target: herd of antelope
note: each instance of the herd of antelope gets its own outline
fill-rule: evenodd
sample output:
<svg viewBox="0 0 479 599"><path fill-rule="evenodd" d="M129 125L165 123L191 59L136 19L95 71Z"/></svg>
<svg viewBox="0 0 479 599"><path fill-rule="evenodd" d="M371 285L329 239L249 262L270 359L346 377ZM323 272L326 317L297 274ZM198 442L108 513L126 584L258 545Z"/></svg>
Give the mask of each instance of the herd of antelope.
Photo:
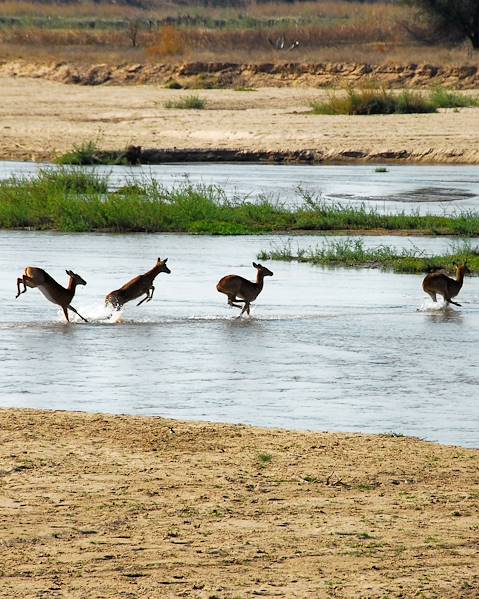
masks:
<svg viewBox="0 0 479 599"><path fill-rule="evenodd" d="M49 301L60 306L64 312L65 318L69 322L68 309L78 315L83 321L88 322L71 304L78 285L87 285L86 281L79 275L70 270L66 270L69 280L68 287L63 287L42 268L28 266L25 270L23 275L17 279L17 297L26 292L27 287L38 288ZM250 281L239 275L229 275L222 277L216 286L217 291L227 296L229 305L242 309L238 319L245 313L250 314L250 304L256 299L263 289L264 277L273 276L273 272L260 264L253 262L253 266L257 271L256 282ZM119 288L107 294L104 305L118 311L128 302L144 296L137 305L151 301L155 288L153 283L157 275L162 272L172 273L166 264L168 259L158 258L156 265L145 273L135 277ZM433 302L437 302L437 295L442 296L446 305L451 304L462 306L451 299L457 296L462 287L465 274L470 272L466 264L456 265L456 279L449 277L443 269L429 273L424 279L422 285L424 291L432 298Z"/></svg>

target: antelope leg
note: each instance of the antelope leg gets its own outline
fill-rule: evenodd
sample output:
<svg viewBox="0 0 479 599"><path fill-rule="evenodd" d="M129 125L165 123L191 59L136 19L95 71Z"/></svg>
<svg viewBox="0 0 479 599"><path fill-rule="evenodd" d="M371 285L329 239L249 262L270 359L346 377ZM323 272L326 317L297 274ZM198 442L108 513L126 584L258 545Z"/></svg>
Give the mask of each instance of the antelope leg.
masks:
<svg viewBox="0 0 479 599"><path fill-rule="evenodd" d="M14 297L18 298L20 294L25 293L27 289L24 281L23 278L17 278L17 295ZM22 283L24 287L23 291L20 291L20 286Z"/></svg>
<svg viewBox="0 0 479 599"><path fill-rule="evenodd" d="M83 317L73 306L69 305L68 308L78 315L84 322L88 322L88 320ZM65 314L67 314L66 310L64 308ZM68 317L67 315L67 319L68 321Z"/></svg>
<svg viewBox="0 0 479 599"><path fill-rule="evenodd" d="M447 303L451 303L457 306L462 307L462 305L461 304L454 301L450 299L445 301L447 301Z"/></svg>
<svg viewBox="0 0 479 599"><path fill-rule="evenodd" d="M249 302L245 302L245 303L240 314L240 318L246 310L249 315Z"/></svg>
<svg viewBox="0 0 479 599"><path fill-rule="evenodd" d="M235 303L233 302L244 302L247 300L244 300L234 297L229 296L228 299L228 303L231 307L232 306L239 308L242 308L242 306Z"/></svg>
<svg viewBox="0 0 479 599"><path fill-rule="evenodd" d="M155 287L152 285L149 291L149 296L146 301L149 302L153 298L154 290L155 292Z"/></svg>
<svg viewBox="0 0 479 599"><path fill-rule="evenodd" d="M137 302L137 306L139 306L143 303L149 299L149 289L146 293L146 295L138 304Z"/></svg>

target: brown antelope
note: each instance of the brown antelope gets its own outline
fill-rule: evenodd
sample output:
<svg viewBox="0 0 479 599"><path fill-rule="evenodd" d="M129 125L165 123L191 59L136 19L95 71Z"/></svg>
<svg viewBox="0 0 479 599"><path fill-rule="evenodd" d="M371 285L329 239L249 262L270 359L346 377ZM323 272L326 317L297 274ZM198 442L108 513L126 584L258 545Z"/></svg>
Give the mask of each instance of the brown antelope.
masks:
<svg viewBox="0 0 479 599"><path fill-rule="evenodd" d="M222 278L218 283L216 287L218 291L228 296L228 304L235 307L242 308L239 318L246 311L249 316L250 312L250 303L255 300L262 290L265 276L273 276L273 272L261 265L253 262L253 267L257 269L257 277L256 282L252 282L238 275L228 275ZM244 302L244 306L239 305L234 302Z"/></svg>
<svg viewBox="0 0 479 599"><path fill-rule="evenodd" d="M456 272L456 280L448 276L441 270L430 273L424 278L422 285L425 292L432 298L433 302L437 302L436 295L441 295L446 303L451 303L458 306L462 305L452 300L452 298L458 295L462 287L465 274L470 272L466 264L459 265L455 264Z"/></svg>
<svg viewBox="0 0 479 599"><path fill-rule="evenodd" d="M27 287L34 288L38 288L45 297L51 302L60 306L63 310L66 319L69 323L68 309L77 314L83 321L88 322L84 317L80 315L74 307L70 304L75 294L77 285L87 285L86 281L80 276L74 273L70 270L66 270L67 275L70 277L68 287L65 288L55 281L45 270L35 267L26 267L23 276L17 279L17 293L16 298L27 291ZM23 292L19 289L23 283Z"/></svg>
<svg viewBox="0 0 479 599"><path fill-rule="evenodd" d="M170 269L166 266L167 258L163 260L158 258L157 263L152 269L141 275L136 276L120 288L109 293L105 299L105 304L110 305L116 310L120 310L124 304L141 296L146 294L146 297L141 300L137 305L138 306L145 302L151 301L155 288L153 285L153 281L160 272L171 273Z"/></svg>

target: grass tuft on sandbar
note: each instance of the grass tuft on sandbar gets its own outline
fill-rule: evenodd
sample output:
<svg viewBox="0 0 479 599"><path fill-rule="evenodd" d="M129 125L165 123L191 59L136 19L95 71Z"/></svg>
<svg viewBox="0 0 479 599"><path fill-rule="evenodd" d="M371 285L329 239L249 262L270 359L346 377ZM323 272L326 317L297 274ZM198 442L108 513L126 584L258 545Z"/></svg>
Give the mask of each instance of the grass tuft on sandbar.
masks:
<svg viewBox="0 0 479 599"><path fill-rule="evenodd" d="M314 101L310 104L313 114L324 115L379 115L425 113L434 113L440 108L455 108L474 107L479 105L478 98L447 90L439 86L432 89L427 95L408 90L402 91L398 93L385 88L372 85L357 89L349 86L344 94L331 93L326 101Z"/></svg>
<svg viewBox="0 0 479 599"><path fill-rule="evenodd" d="M366 248L363 239L353 238L348 238L339 240L326 240L323 244L310 247L293 249L293 245L291 239L281 245L273 244L270 250L263 250L258 255L258 260L269 260L294 261L332 267L357 267L379 268L399 273L416 273L431 272L438 269L453 270L453 264L467 263L470 272L479 272L479 246L473 246L468 240L450 244L448 253L431 256L413 245L409 248L398 249L387 245L382 244L372 248Z"/></svg>

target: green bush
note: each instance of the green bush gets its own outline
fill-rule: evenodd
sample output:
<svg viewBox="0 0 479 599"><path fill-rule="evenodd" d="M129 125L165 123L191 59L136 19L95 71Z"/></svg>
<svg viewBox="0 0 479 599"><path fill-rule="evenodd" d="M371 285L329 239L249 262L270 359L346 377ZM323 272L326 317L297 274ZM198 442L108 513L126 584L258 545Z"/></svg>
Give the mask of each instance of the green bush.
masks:
<svg viewBox="0 0 479 599"><path fill-rule="evenodd" d="M100 150L96 141L90 140L78 144L74 144L72 150L57 158L55 162L58 164L81 165L91 165L98 164L101 162L97 156Z"/></svg>
<svg viewBox="0 0 479 599"><path fill-rule="evenodd" d="M195 95L191 95L178 100L173 101L169 101L165 103L165 108L172 109L204 109L208 103L205 99Z"/></svg>
<svg viewBox="0 0 479 599"><path fill-rule="evenodd" d="M433 89L430 93L430 99L433 105L437 108L450 108L473 107L479 106L479 98L469 96L459 93L450 91L438 86Z"/></svg>
<svg viewBox="0 0 479 599"><path fill-rule="evenodd" d="M326 102L312 102L311 106L313 114L332 115L363 115L386 114L427 113L436 112L436 109L430 101L418 93L405 90L397 94L384 88L368 88L357 90L348 87L345 95L332 94Z"/></svg>
<svg viewBox="0 0 479 599"><path fill-rule="evenodd" d="M315 102L310 103L313 114L330 115L362 115L387 114L434 113L439 108L455 108L479 106L479 99L455 92L449 91L441 87L436 87L427 95L405 90L399 93L372 85L361 89L348 88L345 95L331 94L327 101Z"/></svg>

